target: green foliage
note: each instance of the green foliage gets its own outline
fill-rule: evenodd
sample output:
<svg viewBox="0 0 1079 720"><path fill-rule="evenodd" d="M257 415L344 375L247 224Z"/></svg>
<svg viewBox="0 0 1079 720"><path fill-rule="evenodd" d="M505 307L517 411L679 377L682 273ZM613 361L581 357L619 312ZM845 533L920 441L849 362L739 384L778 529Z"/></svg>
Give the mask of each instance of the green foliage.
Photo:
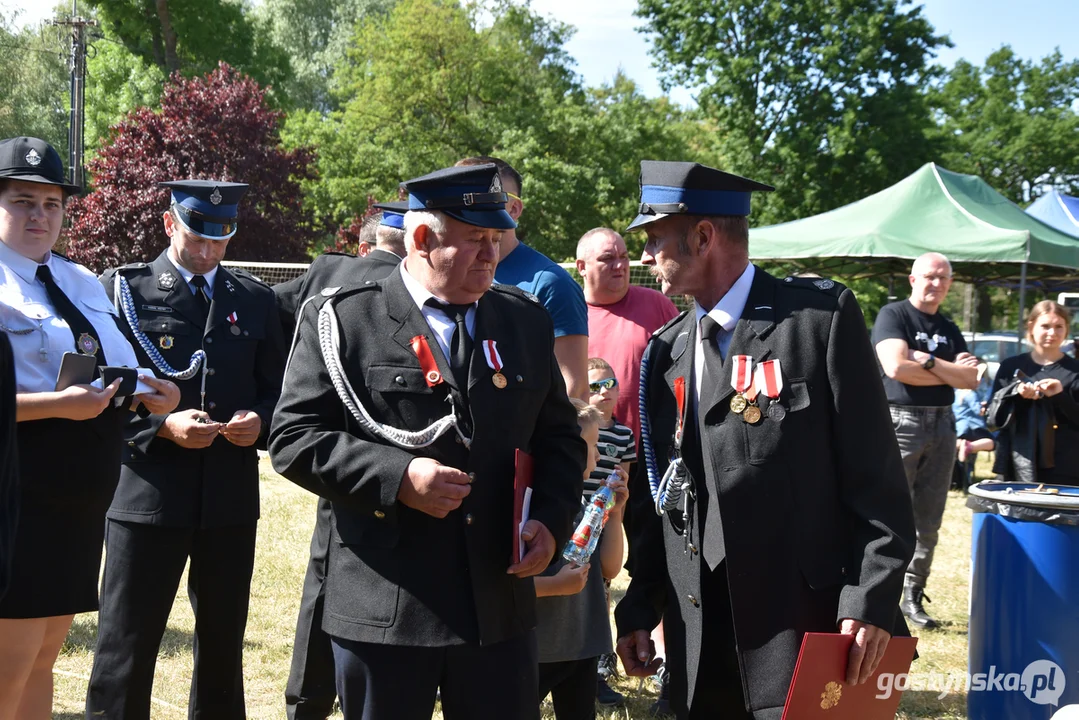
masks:
<svg viewBox="0 0 1079 720"><path fill-rule="evenodd" d="M18 13L7 13L0 7L0 113L0 139L25 135L41 138L52 144L66 160L68 149L67 135L68 91L67 49L55 29L18 28L17 23Z"/></svg>
<svg viewBox="0 0 1079 720"><path fill-rule="evenodd" d="M927 64L934 49L949 43L946 37L936 35L919 8L909 9L907 0L639 0L637 15L645 20L644 29L654 34L654 53L665 87L683 85L695 89L703 115L717 131L706 151L717 166L774 184L778 192L760 199L754 214L757 225L803 217L831 209L894 183L936 155L937 147L930 136L933 124L922 90L932 72Z"/></svg>
<svg viewBox="0 0 1079 720"><path fill-rule="evenodd" d="M384 199L396 197L398 183L474 155L495 155L508 161L525 177L522 193L526 208L519 233L534 246L557 259L572 257L579 236L596 225L625 226L637 202L639 161L643 157L669 157L683 155L682 113L665 100L649 100L627 79L619 75L611 86L585 91L563 49L571 29L540 17L525 7L508 2L466 7L436 0L402 0L387 14L368 14L358 25L347 56L337 66L333 82L340 110L327 114L313 112L293 113L284 132L285 143L310 142L319 147L320 178L306 187L308 200L326 225L343 225L365 206L368 193Z"/></svg>
<svg viewBox="0 0 1079 720"><path fill-rule="evenodd" d="M165 81L165 73L157 65L148 64L140 57L131 53L120 44L102 39L93 43L93 51L87 62L87 80L85 100L85 126L84 135L86 147L93 152L108 135L108 128L119 121L128 113L140 107L156 105Z"/></svg>
<svg viewBox="0 0 1079 720"><path fill-rule="evenodd" d="M977 174L1014 202L1022 203L1048 185L1056 185L1061 191L1074 194L1079 190L1079 116L1075 105L1079 97L1079 60L1065 62L1058 49L1039 62L1018 59L1010 47L1004 46L989 55L983 68L961 59L934 90L930 98L940 115L940 134L949 140L950 146L943 156L944 164L952 170Z"/></svg>

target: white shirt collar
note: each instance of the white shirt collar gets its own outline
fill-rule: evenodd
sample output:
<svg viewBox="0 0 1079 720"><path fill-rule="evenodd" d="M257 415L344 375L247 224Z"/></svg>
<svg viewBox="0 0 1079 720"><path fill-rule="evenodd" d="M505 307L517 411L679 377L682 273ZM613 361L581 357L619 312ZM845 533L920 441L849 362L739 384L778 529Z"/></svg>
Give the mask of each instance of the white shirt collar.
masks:
<svg viewBox="0 0 1079 720"><path fill-rule="evenodd" d="M167 252L167 256L169 260L180 274L189 287L191 287L191 282L195 274L191 271L181 265L173 256L174 255L171 246ZM219 266L215 266L212 270L202 275L205 279L208 293L212 295L217 270Z"/></svg>
<svg viewBox="0 0 1079 720"><path fill-rule="evenodd" d="M750 262L744 271L727 292L714 307L707 311L695 301L696 320L698 328L702 319L706 314L712 317L728 332L733 331L744 310L752 284L755 273L755 266Z"/></svg>
<svg viewBox="0 0 1079 720"><path fill-rule="evenodd" d="M50 271L53 271L52 265L53 255L51 251L47 251L44 257L44 262L40 263L24 256L4 243L0 241L0 261L7 265L21 278L28 283L36 282L37 267L42 264L50 266Z"/></svg>
<svg viewBox="0 0 1079 720"><path fill-rule="evenodd" d="M422 311L425 307L425 304L428 299L433 298L443 305L451 303L437 296L429 290L407 271L406 264L404 261L399 266L402 277L406 288L416 304ZM477 306L477 302L473 302L470 307L473 309Z"/></svg>

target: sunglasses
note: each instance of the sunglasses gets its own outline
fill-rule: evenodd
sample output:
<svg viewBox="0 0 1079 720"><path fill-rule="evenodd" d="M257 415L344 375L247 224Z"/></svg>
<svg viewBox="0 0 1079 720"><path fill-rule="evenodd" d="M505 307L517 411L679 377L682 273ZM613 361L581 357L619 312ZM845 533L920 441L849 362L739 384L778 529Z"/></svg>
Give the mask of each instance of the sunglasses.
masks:
<svg viewBox="0 0 1079 720"><path fill-rule="evenodd" d="M612 389L618 385L617 379L613 376L593 382L589 382L589 388L592 394L598 394L602 391Z"/></svg>

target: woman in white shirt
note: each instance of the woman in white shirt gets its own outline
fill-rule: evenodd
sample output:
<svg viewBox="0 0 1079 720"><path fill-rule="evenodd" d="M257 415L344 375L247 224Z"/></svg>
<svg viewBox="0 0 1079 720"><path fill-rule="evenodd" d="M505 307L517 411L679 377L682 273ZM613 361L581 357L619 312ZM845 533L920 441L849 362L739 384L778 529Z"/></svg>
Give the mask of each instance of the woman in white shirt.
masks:
<svg viewBox="0 0 1079 720"><path fill-rule="evenodd" d="M56 151L41 139L19 137L0 141L0 327L11 342L14 357L19 471L18 513L0 512L0 522L15 522L10 584L0 603L0 720L50 718L52 698L52 668L75 613L96 610L105 514L118 478L122 441L121 424L139 403L115 398L119 380L102 389L80 384L56 392L57 375L65 352L95 356L97 365L136 367L136 354L118 327L116 313L93 272L51 251L60 233L66 199L80 188L65 183L62 163ZM177 387L170 381L139 377L155 391L137 396L143 412L166 413L175 408L180 396Z"/></svg>

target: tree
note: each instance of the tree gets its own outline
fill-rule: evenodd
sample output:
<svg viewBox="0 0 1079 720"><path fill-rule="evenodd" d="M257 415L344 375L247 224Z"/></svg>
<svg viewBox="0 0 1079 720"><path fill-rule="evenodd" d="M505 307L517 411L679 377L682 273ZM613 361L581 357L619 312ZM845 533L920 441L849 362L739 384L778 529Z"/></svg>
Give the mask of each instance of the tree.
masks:
<svg viewBox="0 0 1079 720"><path fill-rule="evenodd" d="M87 166L95 189L89 195L72 200L68 210L72 221L67 248L71 258L98 271L131 261L153 259L167 244L160 215L168 206L169 191L157 187L158 182L182 178L208 178L249 183L251 187L240 206L239 231L229 250L247 260L285 261L305 259L305 248L319 235L301 204L299 182L314 179L313 154L309 148L282 149L278 136L283 114L268 107L265 92L255 81L224 64L205 77L186 79L174 73L161 95L159 110L144 107L133 112L111 129L109 138Z"/></svg>
<svg viewBox="0 0 1079 720"><path fill-rule="evenodd" d="M286 142L314 142L319 148L320 178L305 185L308 201L322 223L339 226L354 216L370 194L384 200L396 196L398 183L473 155L499 155L523 174L526 209L519 232L534 247L558 259L572 257L579 236L594 226L628 221L637 202L640 158L683 156L682 113L665 100L646 100L629 80L620 75L612 86L591 90L583 88L563 47L572 29L532 13L527 7L504 1L475 9L435 0L400 0L387 15L368 14L357 26L348 56L337 65L333 82L340 109L330 113L308 112L291 114L285 133Z"/></svg>
<svg viewBox="0 0 1079 720"><path fill-rule="evenodd" d="M931 100L940 114L941 132L952 145L942 158L948 169L979 175L1014 202L1024 203L1040 194L1046 186L1055 186L1063 192L1075 194L1079 189L1079 114L1075 111L1079 96L1079 60L1064 61L1059 50L1048 55L1039 63L1018 58L1009 46L1005 46L991 53L982 68L961 59L934 90Z"/></svg>
<svg viewBox="0 0 1079 720"><path fill-rule="evenodd" d="M53 145L65 159L68 146L67 129L69 84L67 69L67 49L56 30L38 30L28 27L18 28L18 13L6 13L0 8L0 99L0 139L24 135L41 138Z"/></svg>
<svg viewBox="0 0 1079 720"><path fill-rule="evenodd" d="M85 101L85 123L84 136L87 149L96 150L100 142L107 138L109 127L118 122L136 108L154 105L160 96L167 76L158 66L146 63L142 58L130 52L120 44L100 39L92 44L93 51L87 62L87 79Z"/></svg>
<svg viewBox="0 0 1079 720"><path fill-rule="evenodd" d="M801 217L837 207L896 182L936 155L932 119L922 91L933 72L928 65L933 49L950 44L946 37L936 35L919 8L907 9L908 0L639 0L637 14L654 37L653 53L665 88L681 85L696 89L701 113L715 132L709 158L719 167L776 185L778 192L760 199L753 214L758 225Z"/></svg>

